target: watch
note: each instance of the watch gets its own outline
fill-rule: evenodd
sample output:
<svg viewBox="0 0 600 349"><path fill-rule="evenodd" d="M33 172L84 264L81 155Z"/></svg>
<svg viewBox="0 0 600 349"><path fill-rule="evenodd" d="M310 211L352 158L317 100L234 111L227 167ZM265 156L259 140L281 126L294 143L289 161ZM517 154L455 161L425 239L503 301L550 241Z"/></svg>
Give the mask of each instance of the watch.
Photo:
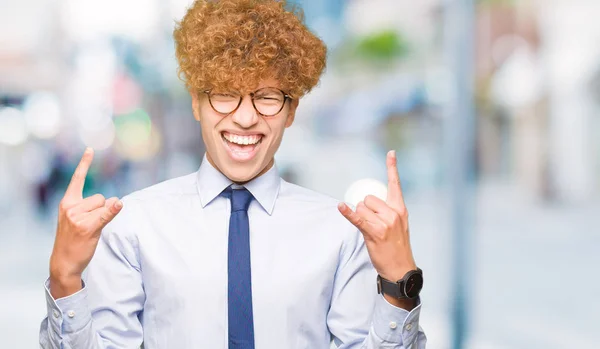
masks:
<svg viewBox="0 0 600 349"><path fill-rule="evenodd" d="M423 286L423 271L418 267L416 270L412 270L406 273L404 277L396 282L390 281L378 275L377 278L377 288L378 294L386 294L398 299L413 299L418 297Z"/></svg>

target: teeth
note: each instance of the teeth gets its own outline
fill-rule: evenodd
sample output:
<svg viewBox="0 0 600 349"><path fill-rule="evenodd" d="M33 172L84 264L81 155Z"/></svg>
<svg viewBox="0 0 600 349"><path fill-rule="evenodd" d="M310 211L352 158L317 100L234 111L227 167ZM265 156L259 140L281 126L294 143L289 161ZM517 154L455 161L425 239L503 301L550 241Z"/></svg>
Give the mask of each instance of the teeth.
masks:
<svg viewBox="0 0 600 349"><path fill-rule="evenodd" d="M257 135L249 136L245 136L235 135L224 133L223 134L224 138L228 141L237 144L242 145L255 144L259 142L261 138L262 137Z"/></svg>

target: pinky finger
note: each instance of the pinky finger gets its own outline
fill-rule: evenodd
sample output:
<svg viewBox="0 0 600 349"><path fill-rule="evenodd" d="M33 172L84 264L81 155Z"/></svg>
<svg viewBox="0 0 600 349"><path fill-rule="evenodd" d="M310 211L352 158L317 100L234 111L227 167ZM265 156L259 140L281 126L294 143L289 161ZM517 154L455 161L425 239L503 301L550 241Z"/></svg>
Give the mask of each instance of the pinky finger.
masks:
<svg viewBox="0 0 600 349"><path fill-rule="evenodd" d="M114 206L117 201L119 201L120 200L116 197L111 197L105 201L105 203L104 207L109 208Z"/></svg>
<svg viewBox="0 0 600 349"><path fill-rule="evenodd" d="M343 216L351 223L359 229L363 229L366 223L366 221L357 214L346 204L342 202L341 201L338 205L338 209Z"/></svg>
<svg viewBox="0 0 600 349"><path fill-rule="evenodd" d="M86 219L89 220L89 224L93 226L95 230L100 230L104 228L121 210L123 206L122 202L120 200L116 200L111 206L107 207L102 207L92 212Z"/></svg>

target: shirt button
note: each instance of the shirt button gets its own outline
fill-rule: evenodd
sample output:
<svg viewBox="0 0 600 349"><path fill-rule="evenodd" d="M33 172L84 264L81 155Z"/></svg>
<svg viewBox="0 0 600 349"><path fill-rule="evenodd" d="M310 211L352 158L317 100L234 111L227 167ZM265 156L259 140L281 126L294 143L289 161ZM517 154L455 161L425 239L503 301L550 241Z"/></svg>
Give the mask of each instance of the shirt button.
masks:
<svg viewBox="0 0 600 349"><path fill-rule="evenodd" d="M55 311L54 309L53 314L55 318L59 318L60 314L56 309Z"/></svg>
<svg viewBox="0 0 600 349"><path fill-rule="evenodd" d="M411 330L413 325L411 324L413 323L408 323L405 327L406 330L409 331Z"/></svg>
<svg viewBox="0 0 600 349"><path fill-rule="evenodd" d="M393 321L391 323L390 321L389 327L392 329L396 329L397 327L397 323Z"/></svg>
<svg viewBox="0 0 600 349"><path fill-rule="evenodd" d="M73 318L75 316L75 312L73 310L69 310L67 314L69 318Z"/></svg>

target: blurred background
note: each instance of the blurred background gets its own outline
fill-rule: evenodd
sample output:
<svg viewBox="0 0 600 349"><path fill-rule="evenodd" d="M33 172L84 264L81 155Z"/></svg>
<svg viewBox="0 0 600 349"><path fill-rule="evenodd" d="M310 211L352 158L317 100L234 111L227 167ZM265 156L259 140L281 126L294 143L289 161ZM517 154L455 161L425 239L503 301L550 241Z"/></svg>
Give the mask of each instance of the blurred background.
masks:
<svg viewBox="0 0 600 349"><path fill-rule="evenodd" d="M395 148L410 217L412 243L416 260L426 274L421 323L429 339L427 348L600 348L600 282L597 278L600 258L600 4L598 0L418 0L296 0L305 10L306 22L329 46L328 68L319 86L301 101L295 124L287 131L276 162L287 180L353 203L369 192L381 192L386 179L385 152ZM192 0L0 0L0 336L3 348L37 348L37 332L45 311L44 289L56 220L57 204L86 145L96 148L96 156L86 184L86 192L121 196L163 180L197 171L204 150L199 127L192 116L189 96L177 75L172 30Z"/></svg>

